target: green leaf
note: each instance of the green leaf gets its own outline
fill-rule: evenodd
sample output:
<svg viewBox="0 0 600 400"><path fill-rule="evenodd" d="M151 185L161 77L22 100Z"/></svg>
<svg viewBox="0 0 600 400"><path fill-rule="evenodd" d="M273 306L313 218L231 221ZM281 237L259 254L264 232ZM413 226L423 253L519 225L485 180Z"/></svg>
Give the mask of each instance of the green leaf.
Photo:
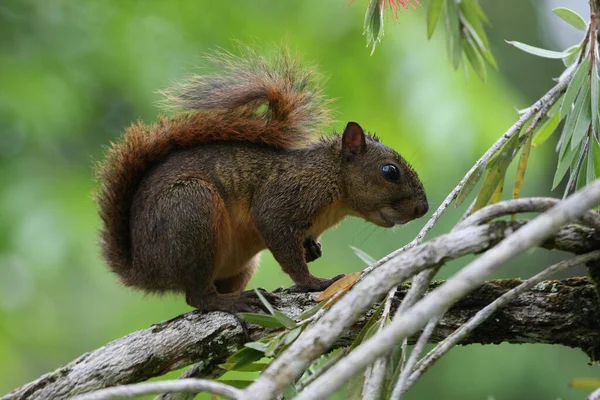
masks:
<svg viewBox="0 0 600 400"><path fill-rule="evenodd" d="M592 152L590 155L592 156L593 160L594 169L596 178L600 178L600 144L596 138L592 138L591 142Z"/></svg>
<svg viewBox="0 0 600 400"><path fill-rule="evenodd" d="M286 326L273 316L264 314L246 313L238 313L237 315L249 322L260 326L267 327L273 327L275 328L284 327Z"/></svg>
<svg viewBox="0 0 600 400"><path fill-rule="evenodd" d="M582 150L578 150L579 156L574 158L570 166L570 170L569 179L566 186L563 198L566 198L569 193L572 189L575 190L576 184L576 180L579 174L582 165L584 160L583 159L585 155L585 147L583 145L577 148Z"/></svg>
<svg viewBox="0 0 600 400"><path fill-rule="evenodd" d="M375 259L360 249L353 246L350 246L351 248L358 257L368 266L369 266L375 263L376 261Z"/></svg>
<svg viewBox="0 0 600 400"><path fill-rule="evenodd" d="M262 363L252 362L241 367L235 368L236 371L245 372L259 372L264 370L268 364L269 363ZM234 370L234 365L236 364L230 363L226 363L224 364L220 364L219 367L221 368L229 371Z"/></svg>
<svg viewBox="0 0 600 400"><path fill-rule="evenodd" d="M234 387L240 389L244 389L250 385L255 382L252 380L218 380L217 382L223 383Z"/></svg>
<svg viewBox="0 0 600 400"><path fill-rule="evenodd" d="M549 117L551 117L558 113L562 105L563 97L562 95L558 97L558 98L548 111L546 115Z"/></svg>
<svg viewBox="0 0 600 400"><path fill-rule="evenodd" d="M262 294L259 289L254 288L254 291L263 304L272 315L274 314L274 309L270 303L268 301Z"/></svg>
<svg viewBox="0 0 600 400"><path fill-rule="evenodd" d="M448 52L455 70L459 68L462 58L462 50L461 35L459 21L459 16L455 0L446 0L446 11L445 16L446 22L447 38Z"/></svg>
<svg viewBox="0 0 600 400"><path fill-rule="evenodd" d="M574 120L573 132L571 142L571 147L572 149L578 146L586 135L589 129L591 120L590 99L590 85L588 84L583 87L578 98L575 103L575 106L573 110Z"/></svg>
<svg viewBox="0 0 600 400"><path fill-rule="evenodd" d="M291 318L282 312L276 309L275 309L273 313L274 317L286 327L286 328L291 329L295 328L297 325L296 321L295 321Z"/></svg>
<svg viewBox="0 0 600 400"><path fill-rule="evenodd" d="M431 0L429 6L427 10L427 36L429 40L432 36L436 27L444 5L444 0Z"/></svg>
<svg viewBox="0 0 600 400"><path fill-rule="evenodd" d="M315 306L309 309L298 316L298 319L301 321L305 320L316 314L327 302L328 301L323 301L321 302L320 302Z"/></svg>
<svg viewBox="0 0 600 400"><path fill-rule="evenodd" d="M577 153L577 150L570 149L565 151L558 164L556 172L553 181L552 190L554 190L562 180L568 169L569 169L574 158Z"/></svg>
<svg viewBox="0 0 600 400"><path fill-rule="evenodd" d="M487 205L497 188L500 182L504 177L507 169L515 154L515 149L519 140L519 135L515 134L506 143L501 150L496 159L493 166L489 170L478 195L474 207L473 212Z"/></svg>
<svg viewBox="0 0 600 400"><path fill-rule="evenodd" d="M576 185L576 189L577 191L584 187L585 187L586 183L587 173L587 163L588 165L587 159L581 164L581 168L578 174Z"/></svg>
<svg viewBox="0 0 600 400"><path fill-rule="evenodd" d="M475 71L482 81L487 81L487 76L486 69L484 61L481 55L480 55L476 46L471 39L467 39L463 49L471 65Z"/></svg>
<svg viewBox="0 0 600 400"><path fill-rule="evenodd" d="M475 1L471 0L462 0L459 5L465 22L467 27L472 29L472 33L478 37L482 44L485 48L489 48L489 43L479 15L477 9L478 6Z"/></svg>
<svg viewBox="0 0 600 400"><path fill-rule="evenodd" d="M553 9L553 12L566 22L572 26L577 29L585 32L587 29L587 24L583 18L578 14L574 11L567 8L560 7Z"/></svg>
<svg viewBox="0 0 600 400"><path fill-rule="evenodd" d="M502 178L498 184L491 197L489 204L493 204L498 203L501 199L502 194L504 185L505 177L502 177Z"/></svg>
<svg viewBox="0 0 600 400"><path fill-rule="evenodd" d="M512 195L513 199L518 198L523 185L525 173L527 168L531 147L532 145L533 135L531 134L526 142L521 154L518 165L517 169L517 173L514 186Z"/></svg>
<svg viewBox="0 0 600 400"><path fill-rule="evenodd" d="M568 54L567 56L566 56L562 59L565 66L569 66L578 58L579 54L579 52L583 43L583 42L579 43L579 44L572 46L565 50Z"/></svg>
<svg viewBox="0 0 600 400"><path fill-rule="evenodd" d="M539 56L544 58L557 59L561 59L569 54L566 52L560 52L543 49L528 45L520 42L514 41L506 41L506 43L510 44L528 53Z"/></svg>
<svg viewBox="0 0 600 400"><path fill-rule="evenodd" d="M456 207L460 206L472 191L475 186L480 179L483 174L485 170L486 165L487 164L483 163L469 176L464 185L457 196L455 204Z"/></svg>
<svg viewBox="0 0 600 400"><path fill-rule="evenodd" d="M372 326L377 323L382 312L384 307L385 302L383 300L380 305L360 331L355 338L355 339L347 352L353 351L352 350L362 343L364 339L366 334Z"/></svg>
<svg viewBox="0 0 600 400"><path fill-rule="evenodd" d="M371 56L374 53L377 43L383 35L383 9L379 5L379 1L374 0L370 0L365 17L364 26L364 32L367 37L367 47L372 46Z"/></svg>
<svg viewBox="0 0 600 400"><path fill-rule="evenodd" d="M581 88L586 76L587 76L589 80L588 70L589 72L589 58L585 58L582 62L578 67L570 83L569 84L564 96L560 111L561 118L571 112L572 106Z"/></svg>
<svg viewBox="0 0 600 400"><path fill-rule="evenodd" d="M283 390L283 396L284 400L290 400L294 398L298 395L298 392L296 388L293 384L288 384Z"/></svg>
<svg viewBox="0 0 600 400"><path fill-rule="evenodd" d="M540 145L546 141L556 129L560 121L560 114L556 113L552 117L548 119L538 128L536 130L533 136L532 144L534 147Z"/></svg>
<svg viewBox="0 0 600 400"><path fill-rule="evenodd" d="M590 86L591 88L591 104L590 102L591 110L592 131L595 136L598 132L598 106L599 108L598 99L599 99L598 92L598 86L600 82L598 75L597 66L597 62L593 62L592 66Z"/></svg>
<svg viewBox="0 0 600 400"><path fill-rule="evenodd" d="M267 349L268 346L267 343L261 342L247 342L249 343L245 343L244 346L255 350L260 351L264 353Z"/></svg>
<svg viewBox="0 0 600 400"><path fill-rule="evenodd" d="M279 334L272 340L268 346L266 352L265 350L265 354L267 357L271 357L275 356L275 354L277 350L283 342L284 336L283 334Z"/></svg>
<svg viewBox="0 0 600 400"><path fill-rule="evenodd" d="M284 338L284 343L285 345L289 345L291 343L299 336L302 331L302 327L296 327L286 334Z"/></svg>
<svg viewBox="0 0 600 400"><path fill-rule="evenodd" d="M255 361L257 361L264 357L264 353L260 351L247 347L243 347L242 349L232 355L226 360L226 364L232 364L231 370L238 370L247 366Z"/></svg>

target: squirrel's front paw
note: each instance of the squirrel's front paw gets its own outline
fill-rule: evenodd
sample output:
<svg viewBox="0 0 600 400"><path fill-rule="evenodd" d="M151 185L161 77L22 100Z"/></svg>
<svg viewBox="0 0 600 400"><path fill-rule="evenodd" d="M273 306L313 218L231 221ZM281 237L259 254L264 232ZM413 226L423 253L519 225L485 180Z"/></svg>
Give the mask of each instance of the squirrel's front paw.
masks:
<svg viewBox="0 0 600 400"><path fill-rule="evenodd" d="M304 240L303 246L305 250L305 258L307 263L314 261L322 256L322 251L321 244L310 237L309 237Z"/></svg>
<svg viewBox="0 0 600 400"><path fill-rule="evenodd" d="M321 278L313 277L305 282L297 283L289 289L292 292L319 292L324 290L336 281L344 277L346 274L341 274L333 278Z"/></svg>

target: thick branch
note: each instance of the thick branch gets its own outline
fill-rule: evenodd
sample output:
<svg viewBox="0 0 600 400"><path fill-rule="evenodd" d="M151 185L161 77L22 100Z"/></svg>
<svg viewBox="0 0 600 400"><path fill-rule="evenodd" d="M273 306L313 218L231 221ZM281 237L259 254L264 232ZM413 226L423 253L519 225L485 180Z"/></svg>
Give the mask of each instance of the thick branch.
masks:
<svg viewBox="0 0 600 400"><path fill-rule="evenodd" d="M195 376L212 377L218 370L217 365L248 341L264 336L267 330L253 326L247 339L236 317L223 313L202 314L190 312L173 319L128 335L90 353L85 354L67 365L16 390L1 400L61 398L116 385L139 382L194 363L202 362L203 373ZM479 343L498 343L504 341L519 343L546 343L559 344L582 349L595 359L599 356L598 331L595 317L598 313L593 286L588 280L571 280L548 283L530 294L526 294L495 318L480 327L467 341ZM432 338L437 341L445 337L477 311L520 281L509 280L490 282L460 302L440 323ZM586 252L600 247L600 235L589 229L574 225L565 227L543 246L576 253ZM315 305L316 293L301 294L282 292L276 307L291 315L297 315ZM484 233L479 239L484 244L476 251L481 251L493 244L490 235L499 235L522 226L523 222L508 222L502 221L478 228ZM364 322L364 317L344 334L336 346L349 344ZM406 286L398 291L397 300L406 294ZM502 237L495 236L495 242Z"/></svg>

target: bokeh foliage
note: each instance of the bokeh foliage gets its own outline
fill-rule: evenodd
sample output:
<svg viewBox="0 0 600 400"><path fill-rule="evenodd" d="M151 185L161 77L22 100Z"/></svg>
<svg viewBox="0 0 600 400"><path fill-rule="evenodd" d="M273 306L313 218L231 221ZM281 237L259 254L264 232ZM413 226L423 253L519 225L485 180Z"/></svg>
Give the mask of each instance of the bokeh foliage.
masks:
<svg viewBox="0 0 600 400"><path fill-rule="evenodd" d="M362 36L366 2L338 0L223 2L136 0L91 0L84 2L61 0L6 0L0 3L0 246L0 394L7 391L113 339L189 310L181 296L151 297L120 287L100 259L95 240L99 223L92 197L95 186L91 167L102 155L102 146L118 136L128 124L138 119L150 121L158 114L156 91L196 69L204 51L218 46L233 50L233 39L267 46L285 39L311 62L316 61L328 79L324 91L335 98L338 122L330 127L340 129L347 120L356 120L400 152L415 166L425 185L432 207L436 207L474 162L518 116L514 109L526 107L554 83L549 79L561 72L560 60L537 64L533 57L508 47L502 40L509 36L534 45L553 45L542 41L535 8L516 0L506 0L500 8L484 1L482 5L494 28L487 31L499 70L488 69L485 84L471 71L467 80L450 65L442 28L427 41L426 9L400 12L396 26L387 21L385 38L371 57ZM566 387L571 378L598 375L598 369L588 367L583 353L555 346L495 346L470 346L452 351L419 382L407 398L483 399L549 398L576 399L583 395ZM382 256L411 240L421 226L422 220L390 232L351 218L323 237L324 256L310 267L321 277L357 271L365 266L348 247L357 246L376 257ZM532 151L522 195L548 195L556 165L555 138ZM561 256L539 250L511 264L501 276L531 276L537 264L545 265ZM267 252L252 285L270 288L291 284ZM451 210L431 234L445 233L464 209ZM462 266L467 260L451 263L442 277ZM564 186L550 194L561 196Z"/></svg>

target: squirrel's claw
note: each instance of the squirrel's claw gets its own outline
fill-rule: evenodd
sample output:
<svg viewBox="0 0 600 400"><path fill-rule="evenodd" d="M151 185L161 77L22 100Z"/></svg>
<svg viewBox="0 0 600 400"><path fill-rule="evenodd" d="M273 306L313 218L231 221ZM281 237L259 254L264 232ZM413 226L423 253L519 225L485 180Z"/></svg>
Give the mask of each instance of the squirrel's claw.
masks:
<svg viewBox="0 0 600 400"><path fill-rule="evenodd" d="M319 292L324 290L334 283L336 281L344 277L346 274L341 274L332 278L320 278L314 277L310 280L306 282L298 283L289 289L290 292Z"/></svg>

